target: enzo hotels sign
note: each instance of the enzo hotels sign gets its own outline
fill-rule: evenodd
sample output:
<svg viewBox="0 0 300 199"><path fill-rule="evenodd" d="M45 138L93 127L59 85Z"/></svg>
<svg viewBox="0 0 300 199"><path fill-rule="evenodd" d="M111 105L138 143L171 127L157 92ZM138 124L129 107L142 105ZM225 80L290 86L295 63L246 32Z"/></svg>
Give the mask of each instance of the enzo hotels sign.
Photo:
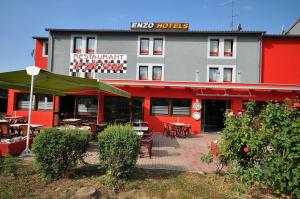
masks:
<svg viewBox="0 0 300 199"><path fill-rule="evenodd" d="M189 27L189 23L163 23L157 22L159 23L149 22L132 22L131 25L131 30L179 30L188 31Z"/></svg>

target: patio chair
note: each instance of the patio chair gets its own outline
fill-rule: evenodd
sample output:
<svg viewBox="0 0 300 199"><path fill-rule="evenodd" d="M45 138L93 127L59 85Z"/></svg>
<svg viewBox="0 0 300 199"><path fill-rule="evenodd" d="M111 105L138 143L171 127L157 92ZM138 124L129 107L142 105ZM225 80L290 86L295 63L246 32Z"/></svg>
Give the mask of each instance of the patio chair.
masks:
<svg viewBox="0 0 300 199"><path fill-rule="evenodd" d="M28 123L28 117L24 117L19 119L18 118L17 123L25 124Z"/></svg>
<svg viewBox="0 0 300 199"><path fill-rule="evenodd" d="M169 130L168 123L163 123L164 127L163 134L164 135L168 137L170 134Z"/></svg>
<svg viewBox="0 0 300 199"><path fill-rule="evenodd" d="M144 132L143 137L143 139L150 139L151 138L152 140L153 135L152 137L153 133L153 129L149 127L148 131L146 132Z"/></svg>
<svg viewBox="0 0 300 199"><path fill-rule="evenodd" d="M186 128L185 126L183 130L184 131L185 137L189 137L191 134L191 124L187 124Z"/></svg>
<svg viewBox="0 0 300 199"><path fill-rule="evenodd" d="M7 123L3 123L1 124L0 125L0 138L10 138L12 137L11 132L11 131L10 127L8 123L6 124Z"/></svg>
<svg viewBox="0 0 300 199"><path fill-rule="evenodd" d="M169 135L173 138L175 138L177 135L177 130L176 126L172 125L168 125L168 127Z"/></svg>
<svg viewBox="0 0 300 199"><path fill-rule="evenodd" d="M90 130L92 134L92 137L96 139L98 135L99 131L99 130L96 124L94 123L92 123L88 126L90 126Z"/></svg>
<svg viewBox="0 0 300 199"><path fill-rule="evenodd" d="M153 140L152 138L148 138L144 139L144 137L141 141L141 147L145 147L147 149L150 160L152 157L152 150Z"/></svg>

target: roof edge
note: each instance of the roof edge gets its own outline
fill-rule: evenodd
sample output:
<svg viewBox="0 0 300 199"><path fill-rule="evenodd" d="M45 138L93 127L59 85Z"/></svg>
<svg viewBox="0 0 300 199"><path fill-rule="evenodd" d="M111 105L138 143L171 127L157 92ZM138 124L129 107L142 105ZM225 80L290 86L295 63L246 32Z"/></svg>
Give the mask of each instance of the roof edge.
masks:
<svg viewBox="0 0 300 199"><path fill-rule="evenodd" d="M33 39L37 39L48 40L48 37L44 36L32 36Z"/></svg>
<svg viewBox="0 0 300 199"><path fill-rule="evenodd" d="M263 37L270 38L300 38L300 35L289 35L283 34L285 35L277 34L267 34L263 35Z"/></svg>
<svg viewBox="0 0 300 199"><path fill-rule="evenodd" d="M300 21L300 18L298 18L290 27L286 32L285 34L287 35L291 30L291 28L292 30L295 25L296 27L296 23L297 25Z"/></svg>
<svg viewBox="0 0 300 199"><path fill-rule="evenodd" d="M199 34L205 34L209 33L214 34L259 34L264 34L267 32L265 31L241 31L233 30L235 31L229 30L219 30L221 31L213 30L191 30L187 31L179 30L137 30L117 29L70 29L50 28L45 28L45 31L51 32L114 32L119 33L117 32L124 33L183 33L192 34L190 33Z"/></svg>

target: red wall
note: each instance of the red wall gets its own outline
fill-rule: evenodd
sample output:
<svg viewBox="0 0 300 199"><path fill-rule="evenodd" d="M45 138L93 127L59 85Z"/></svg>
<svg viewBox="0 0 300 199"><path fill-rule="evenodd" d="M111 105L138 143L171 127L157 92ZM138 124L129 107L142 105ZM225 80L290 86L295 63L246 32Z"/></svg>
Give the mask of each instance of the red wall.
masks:
<svg viewBox="0 0 300 199"><path fill-rule="evenodd" d="M262 83L270 83L291 84L300 84L300 38L275 37L264 37L262 45Z"/></svg>
<svg viewBox="0 0 300 199"><path fill-rule="evenodd" d="M36 124L42 124L47 127L51 127L53 123L53 111L51 110L44 111L38 110L33 110L32 112L31 123ZM16 100L17 102L16 95L18 93L22 93L21 91L11 90L11 88L8 92L8 98L7 115L26 116L28 116L28 110L16 110Z"/></svg>
<svg viewBox="0 0 300 199"><path fill-rule="evenodd" d="M46 70L48 69L48 56L43 56L43 42L47 40L41 39L36 39L35 60L35 65L38 66L43 69Z"/></svg>
<svg viewBox="0 0 300 199"><path fill-rule="evenodd" d="M130 93L131 93L132 97L144 97L144 120L148 122L151 128L156 132L163 132L163 122L177 122L178 116L156 116L150 115L150 97L167 98L181 98L192 99L192 104L198 99L200 104L203 99L226 100L231 100L232 111L236 113L243 110L243 100L271 101L270 100L277 101L283 101L287 98L293 99L300 96L300 93L288 92L261 91L251 92L252 97L240 97L236 98L232 97L196 97L196 93L201 93L187 88L183 88L179 89L161 87L161 88L138 87L118 86L122 89ZM196 121L190 116L183 116L179 117L179 122L190 123L192 126L192 132L196 134L200 133L202 129L201 124L202 126L201 119ZM101 95L100 99L99 114L99 122L103 122L104 118L104 97L107 95ZM230 91L230 94L234 95L235 94L247 95L249 94L248 90ZM210 89L207 90L203 89L205 93L214 94L219 94L225 91L212 90ZM194 110L192 110L193 115Z"/></svg>

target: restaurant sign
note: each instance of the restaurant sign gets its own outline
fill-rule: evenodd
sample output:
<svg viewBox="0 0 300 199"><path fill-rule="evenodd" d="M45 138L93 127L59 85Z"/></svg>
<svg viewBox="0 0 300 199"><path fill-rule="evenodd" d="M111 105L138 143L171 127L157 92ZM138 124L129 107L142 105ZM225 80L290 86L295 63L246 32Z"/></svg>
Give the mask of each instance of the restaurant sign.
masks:
<svg viewBox="0 0 300 199"><path fill-rule="evenodd" d="M78 53L71 53L70 66L70 72L87 72L108 73L126 73L127 63L127 55L125 54L98 54Z"/></svg>
<svg viewBox="0 0 300 199"><path fill-rule="evenodd" d="M189 28L189 23L164 23L156 22L158 23L150 22L132 22L131 25L131 30L180 30L187 31Z"/></svg>

